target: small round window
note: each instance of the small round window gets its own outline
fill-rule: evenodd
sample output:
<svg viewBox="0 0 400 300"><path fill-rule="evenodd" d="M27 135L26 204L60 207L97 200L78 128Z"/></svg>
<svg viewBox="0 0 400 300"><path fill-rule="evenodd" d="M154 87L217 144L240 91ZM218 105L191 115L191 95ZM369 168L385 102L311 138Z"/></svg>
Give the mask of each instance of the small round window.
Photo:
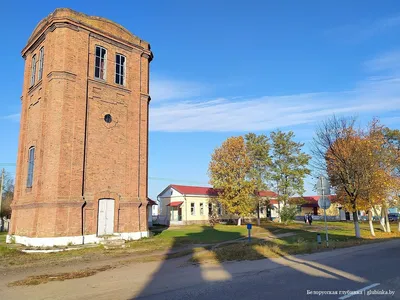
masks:
<svg viewBox="0 0 400 300"><path fill-rule="evenodd" d="M104 117L104 121L107 123L111 123L112 121L112 116L110 114L106 114Z"/></svg>

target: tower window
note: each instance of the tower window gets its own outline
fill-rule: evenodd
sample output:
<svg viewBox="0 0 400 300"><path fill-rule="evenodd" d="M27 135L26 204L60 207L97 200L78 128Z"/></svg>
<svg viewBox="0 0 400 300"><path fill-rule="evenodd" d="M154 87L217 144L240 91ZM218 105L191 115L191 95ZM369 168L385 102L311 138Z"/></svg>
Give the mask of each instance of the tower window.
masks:
<svg viewBox="0 0 400 300"><path fill-rule="evenodd" d="M120 54L116 54L116 64L115 83L118 84L123 85L125 84L125 80L126 63L126 57Z"/></svg>
<svg viewBox="0 0 400 300"><path fill-rule="evenodd" d="M34 165L35 147L32 147L30 148L29 149L28 169L27 184L28 189L29 188L32 187L33 179Z"/></svg>
<svg viewBox="0 0 400 300"><path fill-rule="evenodd" d="M106 70L106 56L107 50L104 48L100 46L96 46L95 57L95 78L105 80Z"/></svg>
<svg viewBox="0 0 400 300"><path fill-rule="evenodd" d="M33 86L35 83L36 66L36 55L37 54L33 55L31 65L31 77L30 86Z"/></svg>
<svg viewBox="0 0 400 300"><path fill-rule="evenodd" d="M43 72L44 56L44 48L43 46L40 50L39 55L39 65L38 80L39 82L42 78Z"/></svg>

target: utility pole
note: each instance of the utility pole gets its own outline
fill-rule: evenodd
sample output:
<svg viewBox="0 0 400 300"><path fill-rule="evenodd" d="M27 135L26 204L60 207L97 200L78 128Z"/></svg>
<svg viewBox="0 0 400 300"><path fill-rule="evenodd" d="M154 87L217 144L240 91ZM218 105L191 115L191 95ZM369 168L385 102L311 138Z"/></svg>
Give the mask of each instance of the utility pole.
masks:
<svg viewBox="0 0 400 300"><path fill-rule="evenodd" d="M4 187L4 180L5 174L5 170L3 167L1 175L1 179L0 196L0 216L1 218L2 206L2 199Z"/></svg>

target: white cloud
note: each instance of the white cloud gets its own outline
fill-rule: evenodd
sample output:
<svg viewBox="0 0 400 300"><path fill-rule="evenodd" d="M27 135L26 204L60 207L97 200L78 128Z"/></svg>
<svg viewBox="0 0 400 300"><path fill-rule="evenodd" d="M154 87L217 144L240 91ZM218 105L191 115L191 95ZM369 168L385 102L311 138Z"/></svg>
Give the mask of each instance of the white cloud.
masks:
<svg viewBox="0 0 400 300"><path fill-rule="evenodd" d="M400 51L396 50L397 51L393 51L387 52L376 57L375 58L368 61L364 64L368 71L396 71L400 69Z"/></svg>
<svg viewBox="0 0 400 300"><path fill-rule="evenodd" d="M330 30L326 33L330 36L335 36L352 43L364 41L377 35L382 34L396 27L400 26L400 14L392 16L375 20L364 20L354 24L349 24L337 27Z"/></svg>
<svg viewBox="0 0 400 300"><path fill-rule="evenodd" d="M12 114L4 116L0 116L0 119L8 120L16 122L19 122L20 120L20 114L18 113L16 114Z"/></svg>
<svg viewBox="0 0 400 300"><path fill-rule="evenodd" d="M342 115L375 114L399 110L400 106L400 77L386 77L384 78L370 78L358 84L353 90L340 92L303 94L282 96L268 96L257 98L252 98L236 101L232 98L222 98L200 101L188 101L160 103L150 108L150 131L171 131L175 132L208 131L216 132L231 131L247 131L268 130L289 127L304 124L312 124L334 114Z"/></svg>
<svg viewBox="0 0 400 300"><path fill-rule="evenodd" d="M152 101L159 102L157 101L178 99L187 98L191 98L202 95L207 88L204 84L200 84L200 83L181 80L176 80L160 79L157 78L150 80L150 88Z"/></svg>

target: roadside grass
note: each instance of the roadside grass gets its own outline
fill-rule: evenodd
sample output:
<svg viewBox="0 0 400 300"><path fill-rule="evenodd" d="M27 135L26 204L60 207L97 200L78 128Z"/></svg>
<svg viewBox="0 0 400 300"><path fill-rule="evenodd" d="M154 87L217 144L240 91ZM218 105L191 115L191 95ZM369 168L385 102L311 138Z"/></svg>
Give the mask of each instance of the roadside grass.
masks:
<svg viewBox="0 0 400 300"><path fill-rule="evenodd" d="M152 237L126 243L125 248L107 249L101 246L54 253L24 253L18 250L22 246L5 244L6 234L0 232L0 268L18 267L23 268L42 265L46 266L69 265L73 263L90 262L89 267L78 271L29 276L22 280L11 282L8 286L33 285L43 284L52 281L62 281L70 279L88 277L104 271L122 266L132 262L139 262L158 261L190 255L188 263L194 264L209 263L219 263L227 261L255 260L267 258L275 258L287 255L310 253L330 250L386 240L400 237L400 233L396 229L391 233L385 233L379 228L379 224L374 224L376 236L375 238L370 235L368 223L360 223L362 239L356 239L352 222L328 222L329 238L329 249L325 244L325 226L323 222L313 222L312 226L301 223L282 224L267 222L259 226L254 226L252 230L252 239L250 243L243 237L247 236L247 226L218 225L214 227L194 225L181 227L159 228ZM321 244L317 244L317 232L321 235ZM100 262L104 261L104 265L94 265L94 262ZM225 244L218 244L222 242L228 242Z"/></svg>
<svg viewBox="0 0 400 300"><path fill-rule="evenodd" d="M354 227L352 222L328 222L329 247L326 246L325 237L325 226L323 222L313 222L313 226L299 223L293 223L287 225L272 223L262 225L263 229L272 233L269 239L263 239L263 233L253 234L252 243L244 241L240 243L224 245L210 250L204 249L195 253L188 261L193 264L210 263L218 263L228 261L255 260L267 258L276 258L281 256L290 255L312 253L365 244L378 242L391 239L400 238L400 231L394 230L390 233L385 233L379 228L379 224L374 224L376 237L371 236L368 223L360 223L361 239L354 238ZM274 236L274 232L279 235L283 233L290 232L295 235L281 238ZM317 244L317 232L321 237L321 244Z"/></svg>
<svg viewBox="0 0 400 300"><path fill-rule="evenodd" d="M28 248L17 245L7 245L5 242L6 234L0 233L0 268L17 267L24 267L30 265L60 265L71 262L106 260L112 258L119 258L134 262L142 262L175 258L191 254L193 251L192 247L196 247L197 244L206 245L244 237L247 231L244 226L217 225L213 228L206 226L192 225L194 226L174 227L167 228L160 232L156 232L154 236L136 241L132 241L125 243L125 248L106 249L101 245L88 248L83 247L77 250L65 251L53 253L24 253L19 250Z"/></svg>
<svg viewBox="0 0 400 300"><path fill-rule="evenodd" d="M354 228L352 222L329 222L329 249L325 244L325 231L324 222L315 221L311 226L303 223L282 224L269 222L264 222L259 226L253 226L252 233L252 242L248 243L246 239L221 245L217 247L213 246L218 243L239 239L247 236L247 230L246 225L239 226L231 225L217 225L213 227L196 225L165 228L158 228L152 237L126 243L124 248L106 249L101 245L88 248L83 247L78 250L65 251L54 253L24 253L19 250L25 247L17 245L5 245L6 233L0 233L0 268L37 266L44 265L66 265L72 263L102 261L113 259L129 262L142 262L175 258L192 254L191 263L210 261L252 260L270 257L277 257L283 253L292 254L310 253L380 241L400 237L400 233L394 227L392 233L385 233L379 228L379 224L374 223L376 238L370 236L368 222L360 223L362 239L354 239ZM317 244L317 233L321 234L322 244ZM295 235L283 237L286 232Z"/></svg>

